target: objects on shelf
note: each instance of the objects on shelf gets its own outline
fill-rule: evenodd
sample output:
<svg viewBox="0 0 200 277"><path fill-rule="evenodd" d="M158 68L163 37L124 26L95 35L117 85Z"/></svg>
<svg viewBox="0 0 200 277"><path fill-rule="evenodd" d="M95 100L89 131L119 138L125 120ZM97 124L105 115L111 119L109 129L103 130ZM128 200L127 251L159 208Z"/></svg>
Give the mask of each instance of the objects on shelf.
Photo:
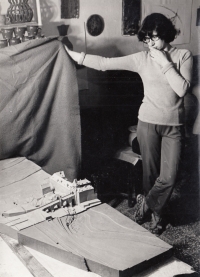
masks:
<svg viewBox="0 0 200 277"><path fill-rule="evenodd" d="M6 39L2 39L1 41L0 39L0 48L4 48L8 46L8 41Z"/></svg>
<svg viewBox="0 0 200 277"><path fill-rule="evenodd" d="M36 39L44 38L44 36L42 33L42 28L37 25L29 25L25 26L10 27L6 26L1 28L0 47L0 49L9 46L19 44L26 41Z"/></svg>
<svg viewBox="0 0 200 277"><path fill-rule="evenodd" d="M17 37L21 38L25 35L26 29L26 27L16 27L15 29L14 27L14 31L15 37Z"/></svg>
<svg viewBox="0 0 200 277"><path fill-rule="evenodd" d="M4 14L0 14L0 25L5 25L10 23L10 18L8 17L6 17L8 16Z"/></svg>
<svg viewBox="0 0 200 277"><path fill-rule="evenodd" d="M21 42L20 38L16 37L13 37L13 38L9 40L9 45L15 45L21 43Z"/></svg>
<svg viewBox="0 0 200 277"><path fill-rule="evenodd" d="M27 27L27 32L29 37L34 37L38 35L39 34L41 34L41 27L40 27L36 25L32 26L32 25L28 26Z"/></svg>

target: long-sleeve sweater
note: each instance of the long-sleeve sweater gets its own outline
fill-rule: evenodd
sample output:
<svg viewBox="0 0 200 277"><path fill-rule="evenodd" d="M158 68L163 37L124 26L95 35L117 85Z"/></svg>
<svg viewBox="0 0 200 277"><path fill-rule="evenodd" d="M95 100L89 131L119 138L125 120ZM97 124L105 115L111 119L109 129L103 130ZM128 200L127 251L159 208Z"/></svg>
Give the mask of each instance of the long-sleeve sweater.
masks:
<svg viewBox="0 0 200 277"><path fill-rule="evenodd" d="M144 122L163 125L173 125L171 126L182 125L184 122L184 105L183 98L190 86L192 75L192 70L193 60L191 52L187 50L174 48L172 47L167 53L169 61L163 68L150 57L150 51L144 51L134 54L117 58L106 58L94 55L86 55L83 64L84 65L91 68L104 71L109 70L127 70L136 72L140 75L143 82L144 90L144 97L141 106L140 106L138 118Z"/></svg>

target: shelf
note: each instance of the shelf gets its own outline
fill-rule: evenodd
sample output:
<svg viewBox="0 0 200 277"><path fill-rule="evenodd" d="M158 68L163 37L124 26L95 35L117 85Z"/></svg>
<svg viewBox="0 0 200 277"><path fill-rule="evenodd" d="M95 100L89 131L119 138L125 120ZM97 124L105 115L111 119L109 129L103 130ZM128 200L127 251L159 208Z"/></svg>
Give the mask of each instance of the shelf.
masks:
<svg viewBox="0 0 200 277"><path fill-rule="evenodd" d="M25 25L25 27L29 25L38 25L38 23L36 22L24 22L26 23L22 23L12 24L0 25L0 29L5 28L11 28L20 27L24 27Z"/></svg>

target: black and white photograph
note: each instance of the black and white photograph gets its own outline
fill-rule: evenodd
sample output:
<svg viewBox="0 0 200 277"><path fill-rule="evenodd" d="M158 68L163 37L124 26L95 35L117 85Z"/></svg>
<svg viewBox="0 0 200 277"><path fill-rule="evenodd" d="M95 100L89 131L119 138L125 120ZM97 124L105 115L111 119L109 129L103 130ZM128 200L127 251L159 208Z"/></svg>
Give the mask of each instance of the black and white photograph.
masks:
<svg viewBox="0 0 200 277"><path fill-rule="evenodd" d="M0 0L0 277L200 277L200 192L200 112L200 0Z"/></svg>

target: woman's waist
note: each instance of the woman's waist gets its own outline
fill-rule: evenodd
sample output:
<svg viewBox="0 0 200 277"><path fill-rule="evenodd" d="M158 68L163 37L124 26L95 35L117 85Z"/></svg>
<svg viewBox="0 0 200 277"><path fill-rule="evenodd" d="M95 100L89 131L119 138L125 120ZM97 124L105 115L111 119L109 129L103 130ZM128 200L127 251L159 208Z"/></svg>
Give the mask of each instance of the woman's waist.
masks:
<svg viewBox="0 0 200 277"><path fill-rule="evenodd" d="M139 110L139 119L144 121L146 122L158 124L175 125L183 124L184 122L184 107L182 104L174 106L168 107L164 106L158 107L156 105L152 105L149 103L143 102Z"/></svg>

